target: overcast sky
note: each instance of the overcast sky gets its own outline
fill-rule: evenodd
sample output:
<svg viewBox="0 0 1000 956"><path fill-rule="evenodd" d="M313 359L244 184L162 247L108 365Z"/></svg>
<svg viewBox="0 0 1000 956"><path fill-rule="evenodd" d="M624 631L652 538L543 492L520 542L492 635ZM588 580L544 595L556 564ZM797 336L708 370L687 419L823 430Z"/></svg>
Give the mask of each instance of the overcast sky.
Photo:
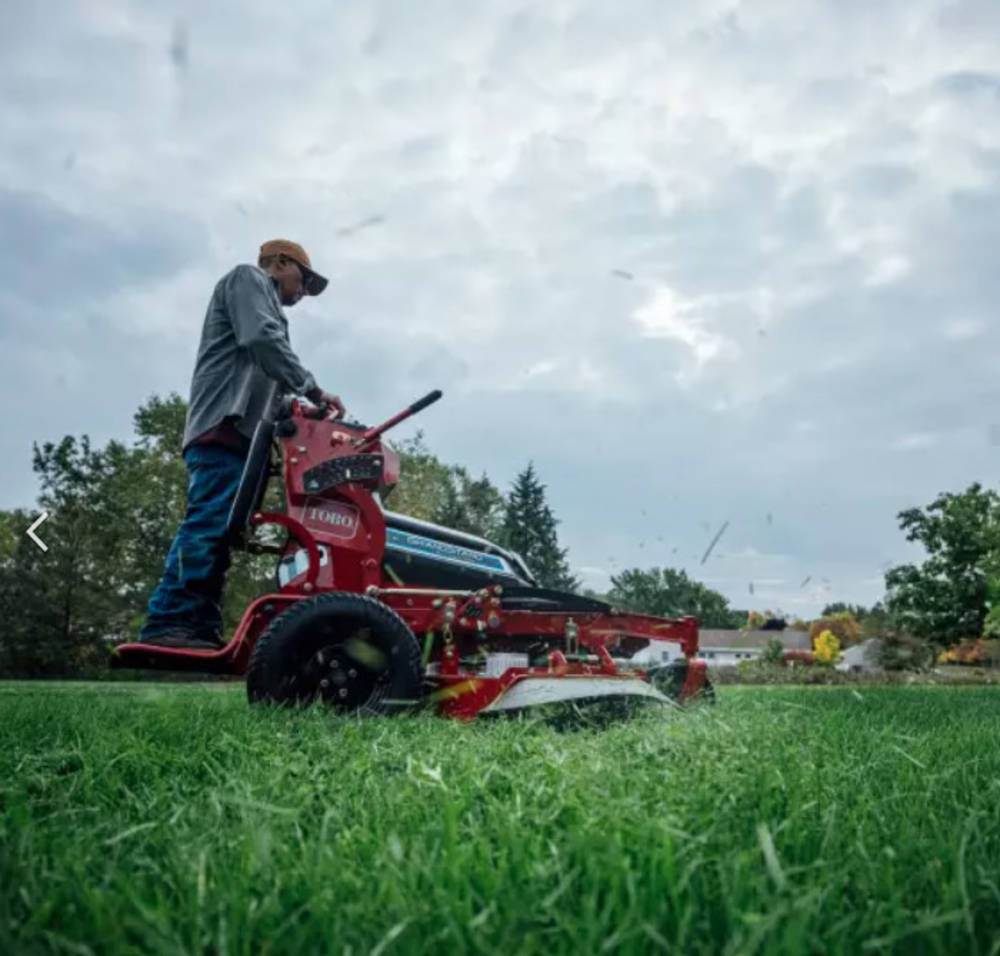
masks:
<svg viewBox="0 0 1000 956"><path fill-rule="evenodd" d="M0 385L4 407L1 508L34 505L31 442L87 433L97 442L130 438L132 413L150 394L186 393L206 302L217 278L274 236L298 240L332 281L326 294L289 310L293 343L307 367L363 421L376 422L436 386L446 398L398 433L403 438L421 427L432 450L506 486L530 458L546 484L574 570L597 589L624 566L681 566L740 606L813 615L830 599L869 603L883 595L885 568L919 554L899 532L895 513L976 481L995 485L1000 454L1000 4L993 0L559 2L179 3L88 1L11 6L0 37ZM704 565L701 557L724 521L728 527Z"/></svg>

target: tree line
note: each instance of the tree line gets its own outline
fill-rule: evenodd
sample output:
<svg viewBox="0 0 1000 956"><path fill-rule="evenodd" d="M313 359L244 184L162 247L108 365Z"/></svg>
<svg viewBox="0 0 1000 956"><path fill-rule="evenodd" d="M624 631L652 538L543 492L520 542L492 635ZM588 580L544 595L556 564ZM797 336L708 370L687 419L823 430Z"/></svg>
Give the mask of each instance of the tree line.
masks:
<svg viewBox="0 0 1000 956"><path fill-rule="evenodd" d="M105 667L108 642L134 638L144 618L146 603L162 572L166 553L184 510L187 473L180 452L187 404L175 394L150 398L134 415L134 439L129 443L113 440L96 449L86 435L33 446L33 468L40 486L36 510L0 510L0 676L74 675ZM870 609L837 603L826 607L820 620L850 643L859 637L895 634L945 647L974 637L1000 638L1000 495L975 483L961 493L942 493L929 506L905 510L896 517L908 540L921 543L927 556L921 564L903 564L886 572L886 597ZM558 522L547 499L547 488L530 462L505 493L484 474L475 478L462 466L446 464L431 452L419 435L395 445L401 459L401 480L385 504L393 510L487 538L521 554L542 585L575 592L581 589L558 537ZM676 568L628 568L611 577L607 592L582 591L625 609L670 617L692 614L707 628L782 626L780 615L732 609L725 597ZM252 599L274 588L274 558L236 553L227 582L224 617L231 630ZM43 552L23 533L40 510L51 515L42 528L49 551ZM280 488L273 484L268 508L280 507Z"/></svg>

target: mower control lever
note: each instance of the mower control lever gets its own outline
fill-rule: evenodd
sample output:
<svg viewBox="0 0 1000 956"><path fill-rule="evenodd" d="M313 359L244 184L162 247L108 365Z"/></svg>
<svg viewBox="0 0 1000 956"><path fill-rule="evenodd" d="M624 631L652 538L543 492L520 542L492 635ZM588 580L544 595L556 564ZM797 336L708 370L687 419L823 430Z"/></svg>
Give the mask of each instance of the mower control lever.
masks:
<svg viewBox="0 0 1000 956"><path fill-rule="evenodd" d="M443 394L441 390L437 389L429 393L410 406L408 410L409 414L414 414L420 411L439 400Z"/></svg>
<svg viewBox="0 0 1000 956"><path fill-rule="evenodd" d="M360 446L370 442L395 425L439 400L443 394L441 390L434 390L407 408L392 417L380 425L367 429L357 443Z"/></svg>

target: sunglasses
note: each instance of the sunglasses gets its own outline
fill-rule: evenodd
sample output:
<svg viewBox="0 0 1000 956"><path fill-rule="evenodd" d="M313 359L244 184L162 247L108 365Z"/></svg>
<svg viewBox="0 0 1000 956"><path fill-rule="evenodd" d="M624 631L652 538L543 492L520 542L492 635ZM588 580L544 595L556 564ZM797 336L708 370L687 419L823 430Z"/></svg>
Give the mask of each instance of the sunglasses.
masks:
<svg viewBox="0 0 1000 956"><path fill-rule="evenodd" d="M318 281L314 273L306 267L297 261L288 257L284 257L284 264L290 263L296 266L300 274L304 290L310 294L315 294Z"/></svg>

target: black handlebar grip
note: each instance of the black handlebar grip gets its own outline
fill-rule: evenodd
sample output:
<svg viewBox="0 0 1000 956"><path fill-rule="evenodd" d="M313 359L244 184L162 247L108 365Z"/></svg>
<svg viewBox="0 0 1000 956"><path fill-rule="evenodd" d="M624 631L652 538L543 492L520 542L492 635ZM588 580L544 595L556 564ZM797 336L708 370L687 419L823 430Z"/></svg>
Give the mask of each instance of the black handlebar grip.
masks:
<svg viewBox="0 0 1000 956"><path fill-rule="evenodd" d="M409 413L414 414L422 410L440 399L443 394L441 390L434 390L413 404L409 408Z"/></svg>

